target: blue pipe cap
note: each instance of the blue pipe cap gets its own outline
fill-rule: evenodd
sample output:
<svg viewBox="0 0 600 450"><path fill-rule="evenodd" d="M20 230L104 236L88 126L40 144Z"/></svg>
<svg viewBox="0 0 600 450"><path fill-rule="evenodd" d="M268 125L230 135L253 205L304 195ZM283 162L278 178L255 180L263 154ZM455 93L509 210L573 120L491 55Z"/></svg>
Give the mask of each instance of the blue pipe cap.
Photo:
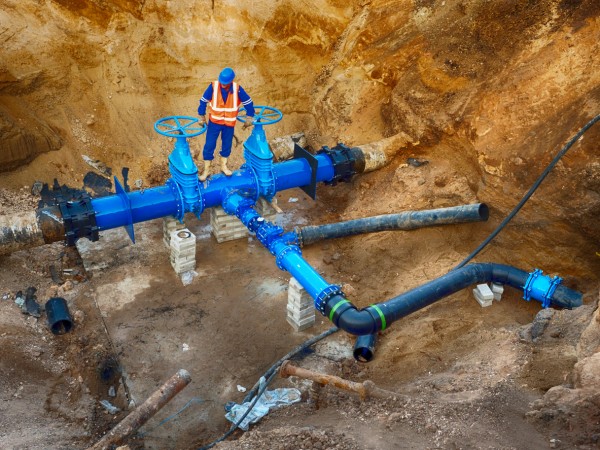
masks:
<svg viewBox="0 0 600 450"><path fill-rule="evenodd" d="M227 68L223 69L220 74L218 79L219 83L224 84L229 84L233 81L235 77L235 73L232 69L227 67Z"/></svg>

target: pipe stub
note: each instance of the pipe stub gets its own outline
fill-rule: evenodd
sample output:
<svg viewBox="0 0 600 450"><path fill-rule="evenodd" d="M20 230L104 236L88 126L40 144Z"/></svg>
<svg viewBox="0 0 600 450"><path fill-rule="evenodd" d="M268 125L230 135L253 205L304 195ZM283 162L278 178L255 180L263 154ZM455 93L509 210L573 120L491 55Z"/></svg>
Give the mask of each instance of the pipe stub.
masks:
<svg viewBox="0 0 600 450"><path fill-rule="evenodd" d="M60 297L54 297L46 302L45 307L49 326L53 334L60 335L70 332L73 327L73 321L69 312L66 300Z"/></svg>
<svg viewBox="0 0 600 450"><path fill-rule="evenodd" d="M354 347L353 354L354 358L359 362L369 362L373 359L375 352L375 347L377 339L377 333L372 333L374 334L359 336L357 339Z"/></svg>

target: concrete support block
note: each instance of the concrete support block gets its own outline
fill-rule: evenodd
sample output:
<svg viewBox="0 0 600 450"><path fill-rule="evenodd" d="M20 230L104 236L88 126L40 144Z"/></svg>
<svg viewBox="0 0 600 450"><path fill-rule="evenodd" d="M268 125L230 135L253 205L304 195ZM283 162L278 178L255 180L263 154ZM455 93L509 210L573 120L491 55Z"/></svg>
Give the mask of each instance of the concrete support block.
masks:
<svg viewBox="0 0 600 450"><path fill-rule="evenodd" d="M477 301L482 307L486 307L491 306L494 298L494 294L487 284L479 284L476 289L473 289L473 293Z"/></svg>
<svg viewBox="0 0 600 450"><path fill-rule="evenodd" d="M499 301L501 301L501 298L504 291L504 286L500 283L492 283L491 288L492 291L494 296L494 300Z"/></svg>
<svg viewBox="0 0 600 450"><path fill-rule="evenodd" d="M172 231L170 238L170 246L171 250L170 259L171 264L177 274L180 274L187 271L195 269L196 265L196 236L188 230L184 228L185 229Z"/></svg>
<svg viewBox="0 0 600 450"><path fill-rule="evenodd" d="M297 331L302 331L313 326L315 322L315 315L314 302L312 298L293 276L290 280L288 290L287 319L288 323Z"/></svg>
<svg viewBox="0 0 600 450"><path fill-rule="evenodd" d="M219 244L220 243L246 237L250 234L248 230L237 217L228 215L221 206L211 208L210 221L213 235Z"/></svg>
<svg viewBox="0 0 600 450"><path fill-rule="evenodd" d="M250 232L248 230L237 217L227 214L221 206L211 208L210 217L210 222L213 235L218 243L249 237ZM256 211L267 220L272 222L276 222L278 212L282 211L276 206L276 199L273 200L274 204L268 202L264 198L260 197L255 206Z"/></svg>
<svg viewBox="0 0 600 450"><path fill-rule="evenodd" d="M185 228L185 224L178 221L175 217L171 216L163 217L163 241L167 248L170 248L171 233L174 231L178 231Z"/></svg>

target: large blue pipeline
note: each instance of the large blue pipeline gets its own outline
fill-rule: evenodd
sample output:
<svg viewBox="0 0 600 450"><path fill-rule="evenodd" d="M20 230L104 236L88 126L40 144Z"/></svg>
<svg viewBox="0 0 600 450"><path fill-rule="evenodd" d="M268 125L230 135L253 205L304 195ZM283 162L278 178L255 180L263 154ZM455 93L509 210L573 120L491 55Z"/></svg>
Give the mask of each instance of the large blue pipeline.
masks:
<svg viewBox="0 0 600 450"><path fill-rule="evenodd" d="M197 119L184 116L166 117L155 123L155 130L163 135L175 138L175 146L169 157L170 178L165 185L136 192L126 192L116 179L116 194L111 196L63 203L60 208L68 244L82 237L98 240L98 231L124 226L134 241L133 224L171 215L182 221L186 213L193 213L199 217L206 208L221 206L229 214L237 216L241 221L275 257L277 266L293 275L314 299L315 308L339 327L353 334L364 335L376 333L403 317L474 283L491 282L503 283L523 290L527 301L532 298L541 302L543 307L554 306L572 308L582 304L581 294L561 285L558 277L551 278L542 274L539 270L529 273L507 266L496 264L472 264L387 301L369 306L360 310L347 300L339 285L329 283L303 258L299 244L303 241L300 233L286 232L280 227L267 221L252 208L261 196L270 201L276 193L291 188L300 187L314 198L317 182L332 183L349 180L351 176L364 170L365 162L362 150L340 144L332 149L325 147L315 156L297 146L294 160L275 163L262 126L281 120L282 114L273 108L258 106L253 133L244 144L245 164L231 176L213 175L204 183L199 182L197 169L190 152L187 138L202 134L207 128L197 126ZM383 225L378 222L371 231L381 231Z"/></svg>

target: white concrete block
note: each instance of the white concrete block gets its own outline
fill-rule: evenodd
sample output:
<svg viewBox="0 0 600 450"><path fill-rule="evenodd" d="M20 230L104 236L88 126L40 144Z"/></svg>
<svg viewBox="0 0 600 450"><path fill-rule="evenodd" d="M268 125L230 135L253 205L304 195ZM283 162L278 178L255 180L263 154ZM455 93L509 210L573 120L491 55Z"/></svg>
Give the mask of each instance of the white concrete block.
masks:
<svg viewBox="0 0 600 450"><path fill-rule="evenodd" d="M183 229L186 227L184 223L180 223L174 216L163 217L163 236L165 244L168 248L170 245L171 233L174 231Z"/></svg>
<svg viewBox="0 0 600 450"><path fill-rule="evenodd" d="M498 283L492 283L491 288L492 291L494 296L494 300L499 301L501 300L502 295L504 291L504 287L502 284Z"/></svg>
<svg viewBox="0 0 600 450"><path fill-rule="evenodd" d="M237 217L229 215L224 211L222 207L213 207L211 209L210 222L213 235L217 241L219 243L242 238L246 238L249 234L248 230Z"/></svg>
<svg viewBox="0 0 600 450"><path fill-rule="evenodd" d="M479 284L476 289L473 289L473 293L475 297L479 304L483 307L491 306L494 298L494 294L493 293L487 284Z"/></svg>
<svg viewBox="0 0 600 450"><path fill-rule="evenodd" d="M314 326L314 317L311 322L310 320L306 321L303 323L298 323L289 317L288 316L286 320L287 320L289 324L293 327L295 331L301 331L305 330Z"/></svg>

